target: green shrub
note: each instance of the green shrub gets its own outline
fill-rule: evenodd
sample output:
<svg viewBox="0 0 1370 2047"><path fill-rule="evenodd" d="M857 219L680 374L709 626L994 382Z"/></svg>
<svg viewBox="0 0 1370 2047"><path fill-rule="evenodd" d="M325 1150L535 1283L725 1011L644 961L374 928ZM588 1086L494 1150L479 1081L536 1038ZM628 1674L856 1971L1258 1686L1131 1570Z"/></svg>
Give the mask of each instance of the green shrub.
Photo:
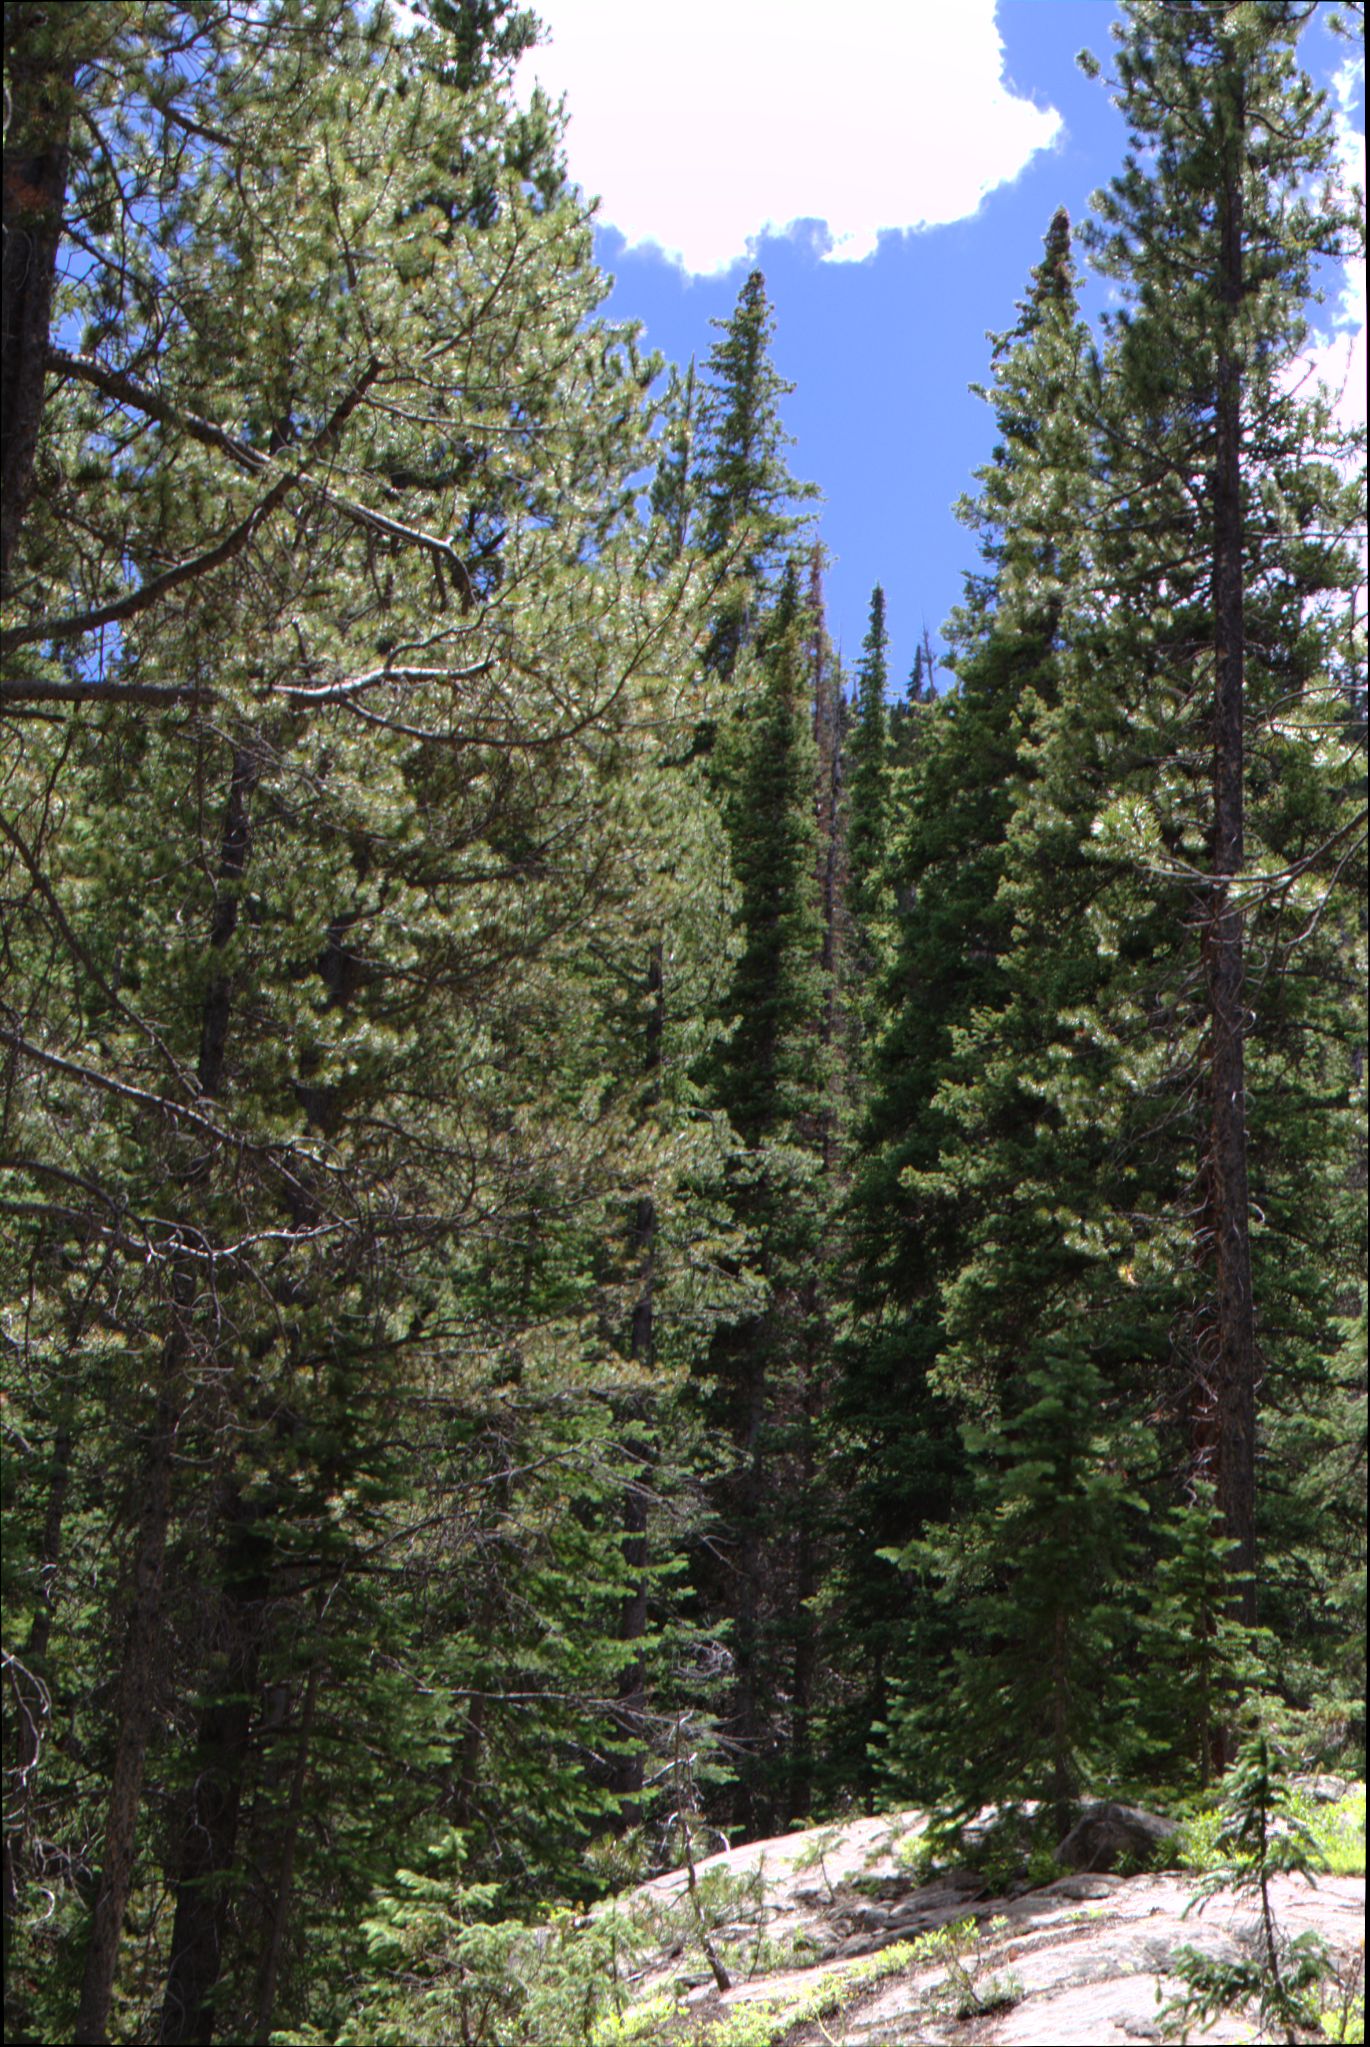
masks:
<svg viewBox="0 0 1370 2047"><path fill-rule="evenodd" d="M1366 1786L1362 1783L1352 1786L1346 1798L1334 1805L1324 1805L1311 1815L1310 1824L1330 1873L1343 1876L1364 1875L1366 1864Z"/></svg>

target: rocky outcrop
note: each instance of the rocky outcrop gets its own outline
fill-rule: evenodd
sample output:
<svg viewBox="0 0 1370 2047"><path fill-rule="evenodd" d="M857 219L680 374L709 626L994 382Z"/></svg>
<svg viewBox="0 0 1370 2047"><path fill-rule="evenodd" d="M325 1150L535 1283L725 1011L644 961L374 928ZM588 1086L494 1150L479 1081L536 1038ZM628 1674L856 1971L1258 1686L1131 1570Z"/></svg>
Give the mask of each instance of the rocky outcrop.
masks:
<svg viewBox="0 0 1370 2047"><path fill-rule="evenodd" d="M1353 1788L1349 1780L1335 1775L1315 1773L1294 1776L1291 1781L1294 1789L1302 1792L1316 1803L1325 1804L1336 1804L1346 1798Z"/></svg>
<svg viewBox="0 0 1370 2047"><path fill-rule="evenodd" d="M1015 1895L993 1895L974 1869L954 1869L920 1881L921 1814L903 1812L749 1844L697 1863L700 1886L731 1901L717 1935L730 1954L732 1987L722 1994L680 1940L638 1979L641 1993L661 1999L662 2017L641 2038L645 2047L699 2047L744 2038L775 2047L931 2047L972 2040L979 2047L1102 2047L1163 2039L1160 2010L1182 1988L1175 1972L1177 1951L1187 1946L1230 1961L1258 1952L1261 1926L1252 1899L1220 1893L1196 1907L1192 1879L1176 1871L1132 1875L1086 1867ZM1286 1878L1273 1884L1275 1915L1288 1937L1315 1931L1350 1972L1363 1948L1364 1878ZM1174 1832L1169 1823L1125 1807L1103 1805L1082 1810L1072 1835L1084 1828L1078 1853L1153 1851ZM677 1871L634 1894L680 1916L687 1879ZM1186 2037L1221 2042L1256 2039L1251 2020L1233 2017Z"/></svg>
<svg viewBox="0 0 1370 2047"><path fill-rule="evenodd" d="M1153 1867L1179 1830L1174 1822L1140 1809L1109 1801L1087 1803L1055 1850L1057 1862L1068 1871L1107 1872L1123 1867L1133 1872Z"/></svg>

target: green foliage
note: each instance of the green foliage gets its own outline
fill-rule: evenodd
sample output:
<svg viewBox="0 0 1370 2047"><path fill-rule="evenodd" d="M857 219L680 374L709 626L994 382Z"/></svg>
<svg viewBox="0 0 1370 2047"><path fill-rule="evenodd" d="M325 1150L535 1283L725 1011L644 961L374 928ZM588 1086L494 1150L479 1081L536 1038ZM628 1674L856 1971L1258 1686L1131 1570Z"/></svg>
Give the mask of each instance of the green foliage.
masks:
<svg viewBox="0 0 1370 2047"><path fill-rule="evenodd" d="M931 1565L970 1645L957 1654L949 1697L939 1697L935 1712L910 1700L906 1726L897 1738L938 1755L959 1810L969 1812L992 1796L1049 1798L1061 1822L1083 1782L1097 1781L1096 1745L1116 1674L1120 1595L1133 1539L1127 1522L1135 1504L1109 1466L1106 1411L1099 1374L1083 1357L1065 1354L1026 1378L1025 1405L991 1438L972 1433L970 1451L990 1450L979 1469L975 1506L941 1537L928 1538L909 1559Z"/></svg>
<svg viewBox="0 0 1370 2047"><path fill-rule="evenodd" d="M1023 1996L1021 1980L1011 1974L983 1976L987 1945L1008 1928L1004 1918L985 1922L969 1918L923 1934L913 1944L912 1960L918 1965L941 1964L946 1972L930 1998L932 2010L948 2010L957 2021L965 2022L1013 2007Z"/></svg>
<svg viewBox="0 0 1370 2047"><path fill-rule="evenodd" d="M827 1339L822 1272L841 1053L834 1022L837 994L836 941L823 882L834 850L834 820L822 827L823 763L814 729L816 684L827 653L821 618L800 600L796 565L790 562L748 662L749 694L720 725L710 768L720 792L736 881L739 949L727 997L727 1022L705 1080L740 1140L729 1162L730 1197L759 1284L746 1312L718 1332L711 1347L704 1410L729 1446L732 1466L716 1490L720 1510L738 1545L738 1564L719 1602L731 1621L736 1698L727 1729L751 1759L741 1769L741 1817L754 1831L811 1802L803 1696L786 1731L782 1700L800 1690L811 1625L805 1602L816 1592L814 1418Z"/></svg>
<svg viewBox="0 0 1370 2047"><path fill-rule="evenodd" d="M810 1989L784 2001L758 1999L737 2007L702 2037L713 2047L773 2047L800 2025L817 2025L826 2032L825 2021L839 2017L847 2004L876 1983L909 1967L917 1955L916 1944L896 1943L878 1954L859 1960Z"/></svg>
<svg viewBox="0 0 1370 2047"><path fill-rule="evenodd" d="M1349 1986L1345 1992L1336 1996L1321 2012L1319 2018L1320 2029L1325 2037L1335 2042L1356 2043L1358 2047L1364 2042L1364 1995L1357 1995Z"/></svg>
<svg viewBox="0 0 1370 2047"><path fill-rule="evenodd" d="M1355 437L1292 381L1317 263L1356 246L1327 109L1296 63L1299 7L1125 4L1116 65L1133 149L1083 238L1119 292L1097 343L1077 313L1070 222L1059 212L986 381L998 444L963 512L982 553L949 631L955 687L938 696L926 634L907 702L888 706L885 600L876 587L852 712L823 622L819 557L800 597L803 488L788 473L771 305L754 272L700 374L674 374L660 403L634 330L607 322L582 197L566 184L559 113L510 87L535 21L508 0L432 0L413 23L342 0L56 8L19 3L5 10L8 139L66 169L51 335L37 335L37 447L4 594L0 1248L6 1607L6 2018L17 2035L446 2041L477 2047L625 2047L677 2022L674 1990L634 2003L642 1958L675 1940L687 1983L777 1962L755 1888L693 1865L722 1817L755 1832L897 1783L941 1808L910 1858L926 1870L978 1804L1005 1814L973 1847L988 1880L1050 1880L1058 1822L1076 1791L1149 1782L1198 1801L1180 1853L1202 1878L1260 1894L1265 1948L1234 1972L1193 1962L1185 2011L1252 2004L1276 2024L1356 2037L1356 1991L1272 1926L1272 1874L1364 1868L1364 1789L1332 1809L1296 1794L1267 1739L1205 1805L1243 1701L1257 1682L1298 1706L1302 1764L1364 1767L1364 1520L1362 635ZM1218 896L1242 922L1245 1104L1261 1402L1236 1433L1214 1243L1211 937ZM1239 390L1243 841L1215 876L1214 583L1219 416ZM824 2020L910 1951L895 1949L788 2005L733 2010L716 2035L739 2046ZM963 1927L912 1954L942 1964L945 2009L974 2020L1004 1996ZM1255 1472L1259 1631L1235 1618L1233 1578L1239 1470ZM668 1904L579 1909L667 1854L689 1866ZM1243 287L1225 279L1240 195Z"/></svg>
<svg viewBox="0 0 1370 2047"><path fill-rule="evenodd" d="M704 1193L725 1143L693 1080L730 958L726 863L709 792L681 761L706 705L691 655L706 580L694 558L671 565L635 505L654 420L631 332L605 327L580 204L559 179L556 130L513 108L507 74L528 22L494 6L397 37L349 7L284 3L238 21L187 8L111 9L102 61L76 73L84 121L70 204L97 254L65 267L59 319L99 357L49 379L35 498L6 615L6 683L67 692L52 717L9 712L5 855L18 886L7 931L5 1389L16 1542L7 1590L35 1714L6 1750L6 1835L23 1895L45 1870L58 1903L21 1916L6 1977L11 2020L69 2034L102 1859L126 1854L145 1945L125 1940L114 2002L127 2031L153 2023L173 1949L206 1973L176 1994L228 2035L327 2016L365 1898L440 1819L463 1829L475 1884L499 1880L536 1899L572 1882L581 1845L619 1810L609 1777L624 1605L647 1585L643 1658L669 1683L691 1653L670 1628L691 1424L662 1418L730 1293L731 1218ZM655 1356L631 1354L632 1274L611 1254L625 1215L653 1199ZM674 1501L639 1566L623 1546L623 1501L644 1432L671 1443L656 1472ZM654 941L670 964L658 1061L644 1080L639 976ZM131 1647L129 1594L143 1585L147 1627ZM115 1810L115 1768L145 1790Z"/></svg>
<svg viewBox="0 0 1370 2047"><path fill-rule="evenodd" d="M1315 1864L1335 1876L1353 1876L1365 1874L1365 1786L1353 1785L1345 1798L1334 1803L1319 1801L1294 1784L1286 1794L1287 1809L1303 1834L1311 1841ZM1224 1797L1215 1796L1182 1823L1177 1865L1207 1877L1228 1864L1227 1812Z"/></svg>
<svg viewBox="0 0 1370 2047"><path fill-rule="evenodd" d="M1228 1723L1243 1692L1260 1675L1259 1638L1231 1615L1227 1563L1230 1546L1219 1530L1211 1485L1198 1483L1193 1504L1173 1508L1162 1529L1148 1609L1139 1623L1141 1680L1137 1689L1138 1730L1157 1744L1171 1771L1182 1757L1190 1763L1203 1787L1213 1775L1212 1729Z"/></svg>
<svg viewBox="0 0 1370 2047"><path fill-rule="evenodd" d="M536 1921L500 1915L497 1888L465 1881L461 1836L449 1834L429 1847L423 1871L402 1869L375 1894L361 1928L366 1951L351 1985L346 2018L331 2039L340 2047L371 2041L430 2043L459 2038L473 2047L605 2047L657 2037L655 2029L678 2012L680 1988L709 1978L706 1953L712 1947L739 1976L792 1965L795 1957L765 1940L764 1894L756 1874L737 1877L717 1867L663 1899L642 1893L586 1911L560 1907ZM638 1987L644 1961L677 1955L677 1990L641 1995ZM311 2047L323 2037L316 2032L275 2036Z"/></svg>
<svg viewBox="0 0 1370 2047"><path fill-rule="evenodd" d="M1304 1704L1325 1688L1354 1631L1332 1617L1360 1570L1360 1475L1336 1459L1361 1382L1342 1319L1356 1294L1349 1179L1357 918L1348 859L1356 650L1344 475L1356 451L1320 403L1291 398L1280 369L1302 343L1308 265L1319 237L1349 248L1350 216L1337 200L1319 225L1304 197L1330 165L1327 112L1293 62L1294 15L1267 9L1243 32L1221 12L1138 3L1120 25L1119 79L1137 147L1085 237L1125 300L1097 351L1074 313L1067 222L1055 220L1018 324L995 348L993 400L1003 439L968 517L981 529L985 566L954 626L958 685L905 778L890 870L901 914L854 1208L856 1324L843 1418L871 1472L858 1523L907 1568L903 1649L862 1628L886 1698L895 1682L909 1703L884 1712L891 1767L916 1796L964 1782L968 1804L1007 1790L982 1761L981 1725L1018 1726L1004 1746L1012 1783L1041 1747L1040 1683L1052 1627L1092 1645L1065 1689L1053 1798L1075 1781L1209 1772L1212 1735L1260 1660ZM1246 1038L1245 1127L1265 1409L1243 1423L1213 1271L1212 1000L1199 932L1212 906L1212 505L1189 494L1196 460L1214 460L1220 362L1235 366L1261 430L1243 441L1245 665L1243 944L1254 1018ZM1012 1552L1011 1533L1032 1489L1014 1465L1062 1476L1026 1423L1056 1374L1098 1374L1097 1491L1078 1483L1080 1545L1057 1589ZM1259 166L1244 232L1264 253L1237 332L1217 302L1220 216L1240 148ZM1263 1638L1238 1630L1216 1573L1250 1551L1251 1474L1320 1471L1320 1509L1307 1476L1260 1493ZM940 1749L926 1708L930 1669L954 1669L977 1732ZM938 1504L926 1479L946 1402L968 1452ZM994 1672L1033 1612L1040 1665L1000 1688ZM1170 1517L1211 1480L1227 1534L1226 1563L1198 1506ZM964 1625L954 1646L936 1622L939 1597ZM1271 109L1272 143L1256 140L1260 106ZM1293 917L1313 951L1284 943ZM1064 1529L1040 1547L1066 1558Z"/></svg>
<svg viewBox="0 0 1370 2047"><path fill-rule="evenodd" d="M993 1895L1007 1894L1014 1885L1045 1886L1065 1874L1054 1853L1060 1838L1059 1822L1049 1806L1027 1811L1020 1803L1010 1802L993 1810L989 1817L968 1827L965 1814L949 1803L931 1814L923 1831L896 1851L898 1861L916 1884L923 1885L952 1870L972 1869L982 1880L984 1890Z"/></svg>
<svg viewBox="0 0 1370 2047"><path fill-rule="evenodd" d="M730 995L734 1024L721 1059L719 1092L736 1130L754 1144L765 1135L780 1145L803 1135L823 1104L825 1075L812 1039L824 1002L818 887L818 831L814 809L817 760L803 651L803 624L792 574L775 613L767 620L758 654L760 688L746 715L727 732L719 767L739 898L738 917L743 940Z"/></svg>
<svg viewBox="0 0 1370 2047"><path fill-rule="evenodd" d="M1084 382L1083 347L1058 220L1018 325L996 350L993 402L1002 439L967 518L979 530L987 573L968 580L967 605L952 623L957 688L945 701L923 707L913 761L894 778L893 828L882 879L897 906L851 1204L854 1320L838 1407L859 1528L870 1548L846 1562L852 1628L871 1673L868 1713L894 1731L887 1756L901 1790L926 1799L948 1788L921 1736L899 1737L897 1688L926 1692L927 1668L947 1669L961 1635L921 1540L957 1521L970 1491L965 1423L983 1431L1013 1375L1045 1367L1043 1350L1024 1351L1022 1328L1049 1305L1048 1349L1072 1340L1078 1319L1064 1289L1080 1259L1059 1247L1059 1218L1074 1204L1054 1185L1066 1146L1034 1149L1053 1132L1024 1068L1026 1032L1057 991L1007 892L1006 868L1017 852L1010 826L1029 786L1023 748L1033 715L1055 701L1064 592L1087 568L1091 452L1081 421L1066 405ZM1048 855L1053 914L1079 948L1079 921L1062 913L1062 842ZM870 1566L870 1554L900 1553L907 1568L903 1591ZM1034 1021L1019 1030L1004 1009L1016 974Z"/></svg>
<svg viewBox="0 0 1370 2047"><path fill-rule="evenodd" d="M1206 2025L1223 2012L1257 2010L1262 2027L1277 2025L1292 2042L1298 2029L1320 2028L1321 1990L1333 1967L1325 1945L1315 1933L1288 1939L1275 1923L1269 1888L1275 1876L1297 1874L1310 1879L1326 1866L1313 1831L1299 1810L1283 1755L1264 1727L1247 1740L1224 1784L1217 1829L1209 1853L1210 1864L1190 1903L1198 1906L1218 1891L1258 1895L1261 1909L1260 1953L1230 1961L1191 1948L1178 1951L1174 1969L1187 1986L1185 1995L1165 2006L1161 2022L1172 2036L1182 2036L1193 2024Z"/></svg>
<svg viewBox="0 0 1370 2047"><path fill-rule="evenodd" d="M660 2037L662 2027L675 2015L675 2000L666 1993L643 2000L622 2014L610 2014L596 2021L591 2038L591 2047L631 2047L634 2042L651 2043Z"/></svg>
<svg viewBox="0 0 1370 2047"><path fill-rule="evenodd" d="M865 936L868 966L873 955L872 928L880 912L880 872L888 840L890 761L886 697L888 682L888 637L884 591L878 584L872 593L869 625L858 666L855 716L847 747L849 806L848 844L851 910Z"/></svg>
<svg viewBox="0 0 1370 2047"><path fill-rule="evenodd" d="M1316 1844L1329 1872L1339 1876L1364 1876L1366 1859L1366 1786L1362 1783L1352 1787L1345 1799L1330 1805L1316 1804L1302 1816L1313 1834Z"/></svg>
<svg viewBox="0 0 1370 2047"><path fill-rule="evenodd" d="M695 542L705 559L727 566L731 579L716 604L703 663L708 671L730 682L790 552L790 542L804 521L790 507L817 494L813 486L797 483L790 473L783 453L790 440L780 421L780 401L794 388L777 373L771 358L775 322L760 271L749 273L729 321L715 323L721 332L706 361L700 404L700 428L695 481Z"/></svg>

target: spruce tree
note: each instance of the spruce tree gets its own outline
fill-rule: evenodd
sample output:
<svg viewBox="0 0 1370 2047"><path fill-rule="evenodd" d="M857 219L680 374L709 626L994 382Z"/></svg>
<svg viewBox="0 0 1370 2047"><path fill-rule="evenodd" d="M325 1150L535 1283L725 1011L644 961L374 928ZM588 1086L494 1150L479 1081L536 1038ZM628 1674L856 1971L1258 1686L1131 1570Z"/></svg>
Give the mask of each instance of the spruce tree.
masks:
<svg viewBox="0 0 1370 2047"><path fill-rule="evenodd" d="M727 681L733 677L743 650L752 638L803 518L793 507L816 494L813 486L795 482L784 455L791 439L781 424L780 403L794 388L778 374L771 360L775 323L761 271L752 271L744 283L733 315L724 323L707 359L701 396L695 543L706 559L725 568L730 582L717 601L703 663L707 671Z"/></svg>
<svg viewBox="0 0 1370 2047"><path fill-rule="evenodd" d="M1069 225L1057 215L1016 326L997 346L993 400L1002 438L966 518L981 532L986 569L969 580L966 605L953 623L957 687L921 711L918 749L893 782L893 820L886 872L895 901L891 957L880 991L885 1020L875 1042L850 1213L853 1324L838 1406L855 1500L844 1576L850 1628L865 1647L865 1691L853 1689L845 1739L856 1747L870 1738L861 1723L883 1720L894 1670L910 1657L922 1668L948 1653L947 1619L930 1576L915 1573L901 1589L871 1555L896 1550L951 1516L964 1459L956 1408L964 1389L947 1359L956 1341L944 1293L974 1254L977 1229L994 1237L996 1205L942 1170L941 1153L962 1127L951 1087L964 1034L1005 1002L1014 917L1002 891L1015 796L1023 771L1019 751L1040 701L1052 697L1064 574L1058 535L1078 515L1089 456L1070 414L1079 397L1084 351L1065 246ZM1034 1112L1022 1105L1008 1108L1005 1135ZM936 1787L925 1777L911 1786L921 1795Z"/></svg>
<svg viewBox="0 0 1370 2047"><path fill-rule="evenodd" d="M679 564L687 546L696 496L695 455L699 398L693 357L683 376L673 368L663 408L665 429L650 495L652 511L660 525L662 558L665 565Z"/></svg>
<svg viewBox="0 0 1370 2047"><path fill-rule="evenodd" d="M878 584L872 593L868 628L857 670L856 706L847 748L850 815L848 835L852 914L862 935L867 972L873 953L870 931L878 912L881 869L886 847L889 817L889 725L886 698L888 682L888 638L884 589Z"/></svg>
<svg viewBox="0 0 1370 2047"><path fill-rule="evenodd" d="M745 1233L754 1290L751 1311L714 1337L709 1364L715 1387L708 1410L725 1432L733 1467L718 1492L723 1529L734 1546L729 1579L715 1594L730 1618L735 1687L726 1730L739 1747L737 1818L752 1831L762 1830L789 1809L795 1782L783 1745L795 1728L783 1701L793 1700L796 1659L803 1665L808 1624L798 1585L809 1505L804 1474L811 1455L813 1381L822 1355L821 1311L815 1283L824 1225L824 1131L830 1107L831 1050L821 874L826 864L818 817L819 765L808 654L813 627L800 599L796 566L790 563L756 651L757 692L746 712L723 726L713 768L722 787L738 898L739 951L727 1000L732 1029L713 1060L712 1087L741 1143L730 1173L733 1210Z"/></svg>
<svg viewBox="0 0 1370 2047"><path fill-rule="evenodd" d="M915 1675L902 1699L893 1755L910 1746L914 1774L928 1774L930 1762L949 1791L949 1814L963 1818L986 1802L1044 1799L1060 1832L1068 1829L1072 1801L1097 1772L1125 1696L1120 1648L1121 1600L1133 1543L1118 1414L1098 1369L1080 1348L1044 1352L1016 1390L1011 1416L966 1429L975 1483L964 1510L940 1539L900 1561L931 1572L954 1618L956 1644L948 1676L931 1689Z"/></svg>

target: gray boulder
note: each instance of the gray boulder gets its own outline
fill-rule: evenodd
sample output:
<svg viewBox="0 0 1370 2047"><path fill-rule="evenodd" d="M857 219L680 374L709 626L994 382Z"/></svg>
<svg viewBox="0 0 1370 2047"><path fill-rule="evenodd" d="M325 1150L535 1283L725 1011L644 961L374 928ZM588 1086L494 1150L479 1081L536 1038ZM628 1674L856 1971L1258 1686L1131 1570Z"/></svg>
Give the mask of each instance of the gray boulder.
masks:
<svg viewBox="0 0 1370 2047"><path fill-rule="evenodd" d="M1139 1870L1154 1864L1160 1850L1179 1830L1174 1822L1143 1810L1108 1801L1083 1804L1072 1826L1056 1849L1056 1860L1067 1870L1094 1872L1114 1870L1124 1860Z"/></svg>
<svg viewBox="0 0 1370 2047"><path fill-rule="evenodd" d="M1321 1773L1296 1775L1291 1778L1293 1788L1304 1793L1317 1803L1337 1804L1347 1797L1351 1789L1351 1781L1339 1776Z"/></svg>

